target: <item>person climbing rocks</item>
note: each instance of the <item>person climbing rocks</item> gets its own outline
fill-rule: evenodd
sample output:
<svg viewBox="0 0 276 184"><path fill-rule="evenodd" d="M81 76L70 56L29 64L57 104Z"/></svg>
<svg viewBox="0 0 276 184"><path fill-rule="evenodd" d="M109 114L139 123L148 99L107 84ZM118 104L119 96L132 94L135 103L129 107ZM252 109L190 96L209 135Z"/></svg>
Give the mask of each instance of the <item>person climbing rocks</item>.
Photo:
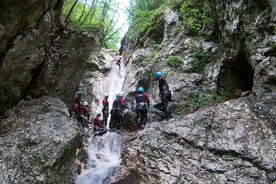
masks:
<svg viewBox="0 0 276 184"><path fill-rule="evenodd" d="M161 103L156 105L157 106L161 105L163 111L165 115L165 119L168 120L171 118L172 118L171 110L169 105L169 101L171 101L171 93L169 89L169 86L166 80L165 79L165 75L161 72L159 71L155 73L155 77L157 81L158 79L159 90L161 99Z"/></svg>
<svg viewBox="0 0 276 184"><path fill-rule="evenodd" d="M94 127L93 129L94 133L94 137L98 135L102 135L106 133L107 131L107 129L102 126L102 121L100 120L101 114L100 112L96 112L96 117L94 119Z"/></svg>
<svg viewBox="0 0 276 184"><path fill-rule="evenodd" d="M96 112L96 117L94 119L94 126L93 130L96 131L97 128L102 128L102 121L100 120L101 114L100 112Z"/></svg>
<svg viewBox="0 0 276 184"><path fill-rule="evenodd" d="M147 113L148 109L147 110L146 104L149 108L150 103L149 96L144 92L144 88L142 87L138 87L137 92L134 98L135 98L136 104L136 112L139 126L142 131L145 127L146 128L147 117Z"/></svg>
<svg viewBox="0 0 276 184"><path fill-rule="evenodd" d="M88 120L86 116L84 115L83 108L83 102L81 101L77 102L76 102L74 106L74 110L76 119L80 122L82 126L82 130L84 131L88 131Z"/></svg>
<svg viewBox="0 0 276 184"><path fill-rule="evenodd" d="M104 98L102 102L103 107L102 110L103 118L102 123L104 128L106 128L109 114L109 107L108 96L109 96L106 92L104 95Z"/></svg>
<svg viewBox="0 0 276 184"><path fill-rule="evenodd" d="M83 103L82 110L85 117L86 117L88 121L89 123L90 118L90 114L91 116L90 111L90 107L87 101L84 101ZM88 124L87 127L88 129Z"/></svg>
<svg viewBox="0 0 276 184"><path fill-rule="evenodd" d="M119 66L119 70L121 68L121 64L122 56L120 55L118 55L116 60L116 64Z"/></svg>
<svg viewBox="0 0 276 184"><path fill-rule="evenodd" d="M123 96L123 92L116 94L116 98L113 102L112 108L110 114L111 112L110 129L115 129L113 128L120 130L122 125L123 113L123 109L128 108L128 107L124 105L124 101L125 103Z"/></svg>
<svg viewBox="0 0 276 184"><path fill-rule="evenodd" d="M83 93L81 90L79 90L75 93L74 97L75 101L75 103L81 102L82 101L82 97Z"/></svg>
<svg viewBox="0 0 276 184"><path fill-rule="evenodd" d="M171 110L169 104L169 92L166 87L165 84L162 89L163 89L161 93L160 93L162 108L165 115L165 119L168 120L171 118L173 118L172 113L171 115Z"/></svg>
<svg viewBox="0 0 276 184"><path fill-rule="evenodd" d="M155 73L155 78L158 82L159 86L159 91L160 93L164 90L163 87L164 86L167 88L165 89L169 91L169 86L165 78L167 76L163 75L163 73L159 71Z"/></svg>

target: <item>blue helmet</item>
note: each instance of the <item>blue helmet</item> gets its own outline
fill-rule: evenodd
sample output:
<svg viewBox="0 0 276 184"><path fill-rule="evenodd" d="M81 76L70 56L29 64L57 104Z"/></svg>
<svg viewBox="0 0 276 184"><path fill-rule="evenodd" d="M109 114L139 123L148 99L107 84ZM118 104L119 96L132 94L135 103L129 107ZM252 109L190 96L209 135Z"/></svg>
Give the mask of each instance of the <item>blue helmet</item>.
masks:
<svg viewBox="0 0 276 184"><path fill-rule="evenodd" d="M118 98L119 100L120 95L118 92L116 95L117 100Z"/></svg>
<svg viewBox="0 0 276 184"><path fill-rule="evenodd" d="M80 90L79 90L75 93L78 95L82 95L84 93Z"/></svg>
<svg viewBox="0 0 276 184"><path fill-rule="evenodd" d="M138 87L137 91L140 92L144 92L144 88L142 87Z"/></svg>
<svg viewBox="0 0 276 184"><path fill-rule="evenodd" d="M155 77L158 78L162 77L164 75L162 73L158 71L158 72L155 73Z"/></svg>

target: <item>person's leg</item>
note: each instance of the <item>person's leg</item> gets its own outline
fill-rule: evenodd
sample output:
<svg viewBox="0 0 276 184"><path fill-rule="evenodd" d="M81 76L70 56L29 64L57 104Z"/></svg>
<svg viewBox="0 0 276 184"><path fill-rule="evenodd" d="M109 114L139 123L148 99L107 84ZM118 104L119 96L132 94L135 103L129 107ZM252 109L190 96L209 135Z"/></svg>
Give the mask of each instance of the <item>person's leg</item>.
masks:
<svg viewBox="0 0 276 184"><path fill-rule="evenodd" d="M137 121L140 126L142 125L143 119L142 111L138 109L137 110Z"/></svg>
<svg viewBox="0 0 276 184"><path fill-rule="evenodd" d="M146 125L147 121L147 110L143 110L143 123L141 124Z"/></svg>
<svg viewBox="0 0 276 184"><path fill-rule="evenodd" d="M167 102L163 102L163 110L165 114L165 119L168 120L169 120L170 117L169 112L169 107Z"/></svg>
<svg viewBox="0 0 276 184"><path fill-rule="evenodd" d="M103 124L104 129L105 128L107 124L107 116L105 114L103 117L103 122L102 120Z"/></svg>

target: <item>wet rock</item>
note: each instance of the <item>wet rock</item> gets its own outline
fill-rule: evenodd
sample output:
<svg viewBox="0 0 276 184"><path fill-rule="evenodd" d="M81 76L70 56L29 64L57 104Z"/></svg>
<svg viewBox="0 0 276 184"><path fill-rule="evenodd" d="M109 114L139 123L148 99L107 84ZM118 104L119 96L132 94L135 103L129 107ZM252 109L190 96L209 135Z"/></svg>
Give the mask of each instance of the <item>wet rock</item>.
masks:
<svg viewBox="0 0 276 184"><path fill-rule="evenodd" d="M1 120L1 124L6 126L6 131L1 133L0 143L2 152L0 160L0 169L1 171L0 180L3 184L12 181L16 183L37 183L41 182L62 183L73 183L75 177L71 175L75 170L75 153L80 143L80 137L76 130L76 125L73 119L69 118L69 114L65 104L58 99L47 96L41 98L22 101L15 107L11 110L9 110L6 118ZM47 111L44 111L45 107L47 107Z"/></svg>

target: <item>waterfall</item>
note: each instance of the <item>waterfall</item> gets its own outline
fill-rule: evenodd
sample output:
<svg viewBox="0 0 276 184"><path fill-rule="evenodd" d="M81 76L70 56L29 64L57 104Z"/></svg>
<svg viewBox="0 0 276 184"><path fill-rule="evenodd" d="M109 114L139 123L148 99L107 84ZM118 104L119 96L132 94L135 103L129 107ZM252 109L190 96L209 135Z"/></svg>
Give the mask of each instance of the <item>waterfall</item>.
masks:
<svg viewBox="0 0 276 184"><path fill-rule="evenodd" d="M107 184L111 183L116 176L120 173L121 154L122 146L121 135L115 132L108 132L101 136L90 136L87 141L88 146L87 147L88 158L87 169L82 171L80 175L76 178L76 184ZM111 110L113 102L117 93L122 90L125 74L125 68L122 60L121 66L121 70L115 63L112 64L112 68L109 74L103 80L99 81L95 80L94 85L96 88L98 93L108 92L109 96L109 105ZM103 107L97 107L98 110ZM109 125L109 119L108 122Z"/></svg>
<svg viewBox="0 0 276 184"><path fill-rule="evenodd" d="M76 184L107 184L111 183L113 177L118 174L120 170L119 166L121 162L121 150L122 148L121 135L114 132L108 132L102 136L93 137L89 138L88 142L88 146L87 150L89 159L88 164L88 169L84 171L77 177Z"/></svg>

